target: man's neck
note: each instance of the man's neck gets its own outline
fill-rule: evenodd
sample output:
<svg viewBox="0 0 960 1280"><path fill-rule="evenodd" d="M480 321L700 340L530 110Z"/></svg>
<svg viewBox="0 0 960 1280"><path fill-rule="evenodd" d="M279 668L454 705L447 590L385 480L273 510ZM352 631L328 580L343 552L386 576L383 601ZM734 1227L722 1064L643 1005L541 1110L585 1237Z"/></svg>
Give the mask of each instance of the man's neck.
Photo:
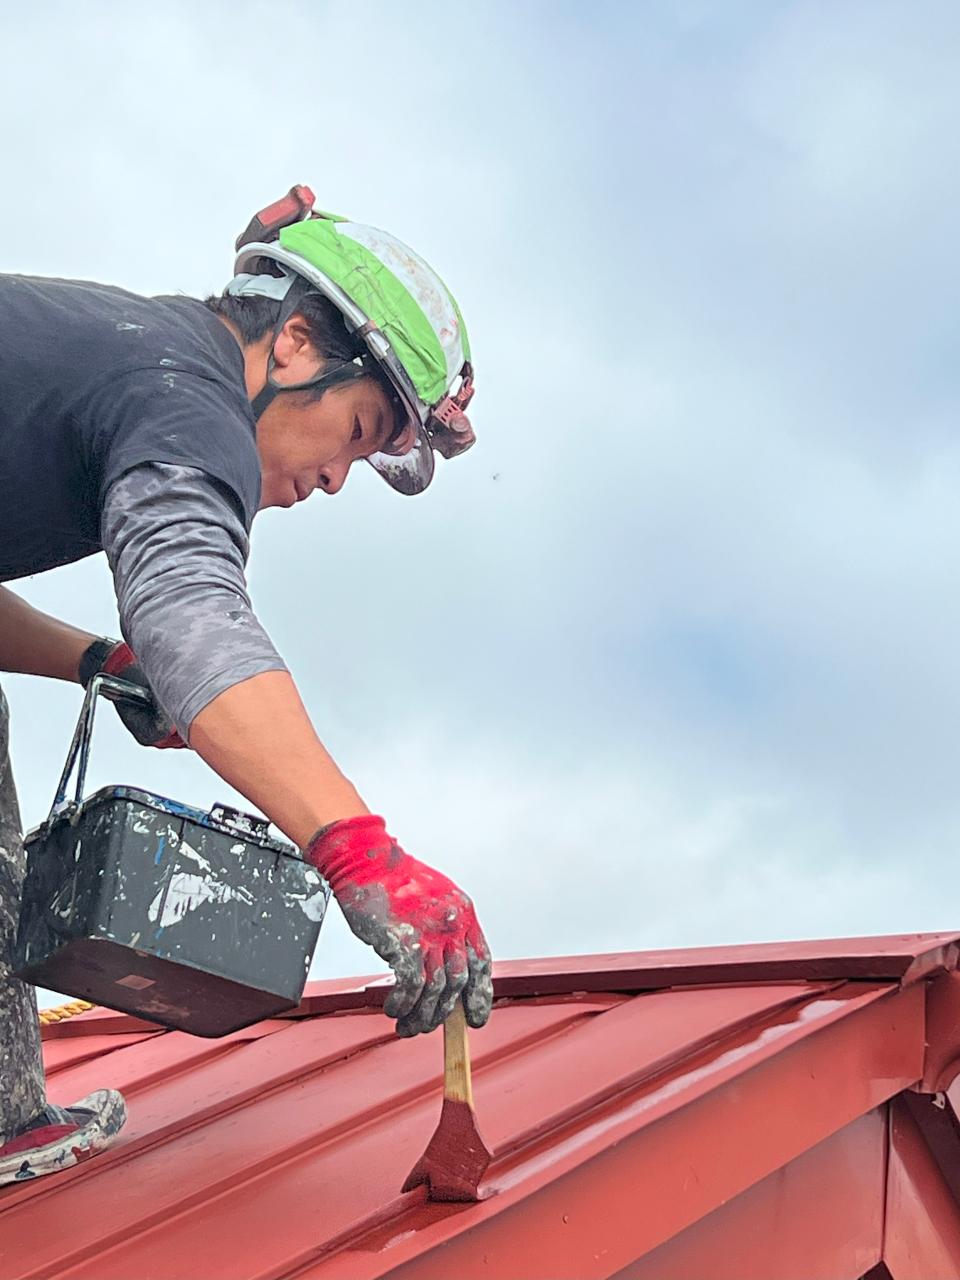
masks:
<svg viewBox="0 0 960 1280"><path fill-rule="evenodd" d="M236 325L222 315L217 315L217 319L224 325L234 338L240 348L244 363L245 386L248 398L252 402L266 384L268 358L273 336L267 335L251 344L245 344Z"/></svg>

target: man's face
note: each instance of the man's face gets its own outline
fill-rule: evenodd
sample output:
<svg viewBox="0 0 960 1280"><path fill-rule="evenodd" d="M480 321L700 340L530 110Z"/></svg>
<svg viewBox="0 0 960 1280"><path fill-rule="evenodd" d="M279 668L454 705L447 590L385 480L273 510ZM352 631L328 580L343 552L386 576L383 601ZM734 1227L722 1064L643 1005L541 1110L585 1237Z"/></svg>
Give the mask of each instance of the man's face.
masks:
<svg viewBox="0 0 960 1280"><path fill-rule="evenodd" d="M306 499L316 488L333 495L342 488L351 464L381 450L395 428L394 411L382 386L374 378L364 377L330 387L318 400L310 391L281 393L271 402L257 423L257 441L262 473L261 507L288 507ZM275 379L279 384L293 385L314 376L323 363L309 342L308 333L300 317L295 315L284 327L274 343Z"/></svg>
<svg viewBox="0 0 960 1280"><path fill-rule="evenodd" d="M316 488L333 495L342 488L351 464L381 450L394 429L394 413L384 389L372 378L363 378L330 388L319 400L310 398L310 392L293 392L278 395L263 413L256 429L262 474L261 508L291 506L306 499Z"/></svg>

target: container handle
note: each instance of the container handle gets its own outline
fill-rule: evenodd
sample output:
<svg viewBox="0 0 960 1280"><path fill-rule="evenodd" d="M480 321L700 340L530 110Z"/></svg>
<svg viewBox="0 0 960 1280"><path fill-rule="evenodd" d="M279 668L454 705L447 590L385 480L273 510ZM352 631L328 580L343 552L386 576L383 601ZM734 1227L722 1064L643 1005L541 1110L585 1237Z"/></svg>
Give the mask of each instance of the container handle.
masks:
<svg viewBox="0 0 960 1280"><path fill-rule="evenodd" d="M45 836L56 820L66 817L71 818L79 809L82 799L98 695L102 694L116 701L131 701L151 705L152 695L140 686L104 673L97 673L89 681L79 717L70 745L51 810L40 832ZM67 800L70 778L76 765L77 771L74 799Z"/></svg>

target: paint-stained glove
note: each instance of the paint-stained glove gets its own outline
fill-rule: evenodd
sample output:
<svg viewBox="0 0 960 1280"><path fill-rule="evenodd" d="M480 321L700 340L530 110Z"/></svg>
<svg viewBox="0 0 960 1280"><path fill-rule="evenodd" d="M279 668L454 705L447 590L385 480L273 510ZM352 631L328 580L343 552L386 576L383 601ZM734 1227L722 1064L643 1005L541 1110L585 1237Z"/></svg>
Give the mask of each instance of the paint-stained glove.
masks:
<svg viewBox="0 0 960 1280"><path fill-rule="evenodd" d="M385 1001L384 1013L397 1019L397 1033L406 1037L435 1029L445 1021L462 995L467 1020L472 1027L481 1027L490 1015L493 994L490 953L469 897L447 877L405 853L386 832L384 819L370 814L334 822L315 834L304 855L328 881L352 931L393 968L397 983Z"/></svg>
<svg viewBox="0 0 960 1280"><path fill-rule="evenodd" d="M130 649L125 642L104 638L91 643L81 659L78 671L81 684L86 687L95 674L102 673L120 678L138 686L150 694L152 702L150 706L130 701L117 701L115 705L124 725L140 744L161 749L188 747L156 701L152 688Z"/></svg>

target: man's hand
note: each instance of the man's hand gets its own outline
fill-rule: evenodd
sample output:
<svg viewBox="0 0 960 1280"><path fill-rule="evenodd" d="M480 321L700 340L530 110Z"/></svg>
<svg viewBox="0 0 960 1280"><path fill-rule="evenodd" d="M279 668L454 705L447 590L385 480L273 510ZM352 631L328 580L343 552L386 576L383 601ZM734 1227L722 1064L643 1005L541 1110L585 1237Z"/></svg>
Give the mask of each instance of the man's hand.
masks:
<svg viewBox="0 0 960 1280"><path fill-rule="evenodd" d="M80 682L86 687L95 674L101 673L117 677L138 686L150 694L152 701L150 706L130 702L118 701L115 705L124 725L140 744L161 749L178 749L188 747L158 704L148 681L130 649L124 642L105 638L94 641L82 656L78 671Z"/></svg>
<svg viewBox="0 0 960 1280"><path fill-rule="evenodd" d="M305 856L328 881L352 931L392 967L397 983L385 1002L384 1013L397 1019L398 1035L409 1036L433 1030L447 1019L461 995L470 1026L482 1027L489 1016L493 996L490 953L469 897L445 876L405 853L387 833L382 817L368 815L339 820L321 829L306 847Z"/></svg>

